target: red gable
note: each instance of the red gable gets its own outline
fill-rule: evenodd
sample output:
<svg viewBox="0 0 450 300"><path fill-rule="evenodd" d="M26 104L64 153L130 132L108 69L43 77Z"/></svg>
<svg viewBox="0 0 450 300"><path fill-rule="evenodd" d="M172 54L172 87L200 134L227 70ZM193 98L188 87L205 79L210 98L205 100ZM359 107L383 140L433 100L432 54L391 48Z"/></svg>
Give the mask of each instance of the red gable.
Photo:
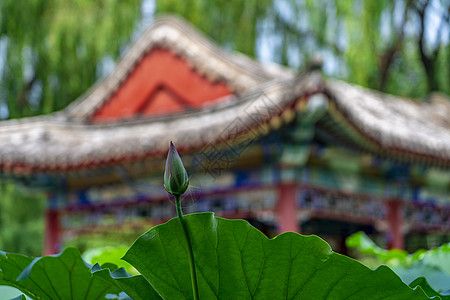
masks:
<svg viewBox="0 0 450 300"><path fill-rule="evenodd" d="M224 52L188 24L179 19L171 17L163 17L156 20L128 50L110 75L93 87L70 105L65 111L68 119L88 124L97 123L120 123L130 120L143 119L201 109L205 104L212 105L220 103L214 100L230 95L239 96L250 89L275 78L292 78L294 73L278 66L266 67L240 54ZM229 97L230 102L235 98Z"/></svg>
<svg viewBox="0 0 450 300"><path fill-rule="evenodd" d="M96 123L155 116L180 112L201 107L208 102L233 93L224 82L214 82L196 72L183 58L175 55L170 51L160 48L155 48L143 57L113 95L93 114L92 121Z"/></svg>

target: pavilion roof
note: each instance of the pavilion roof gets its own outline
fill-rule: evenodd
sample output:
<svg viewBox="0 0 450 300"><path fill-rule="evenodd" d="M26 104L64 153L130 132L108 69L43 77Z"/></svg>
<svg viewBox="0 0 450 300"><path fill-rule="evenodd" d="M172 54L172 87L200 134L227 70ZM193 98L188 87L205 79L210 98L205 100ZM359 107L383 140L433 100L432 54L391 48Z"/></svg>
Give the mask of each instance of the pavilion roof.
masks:
<svg viewBox="0 0 450 300"><path fill-rule="evenodd" d="M138 161L146 158L166 155L170 140L174 142L180 152L198 151L208 145L219 145L235 141L237 135L248 139L262 135L272 128L278 128L282 122L290 122L296 115L301 118L301 112L310 96L316 93L323 93L329 97L327 113L324 117L343 128L339 134L363 149L375 154L408 161L450 167L450 102L445 100L435 100L424 102L384 94L336 80L325 80L316 72L305 73L296 76L293 71L276 65L263 65L241 54L231 54L223 51L189 25L174 17L164 17L157 20L127 52L112 74L92 87L89 91L64 110L47 116L19 119L0 122L0 170L6 173L55 172L87 168L129 161ZM194 70L213 81L220 80L225 82L234 92L198 109L173 114L102 123L92 123L92 116L117 90L121 83L126 80L143 56L155 47L167 49L186 60ZM332 133L337 127L333 125L328 129Z"/></svg>
<svg viewBox="0 0 450 300"><path fill-rule="evenodd" d="M132 121L101 124L85 124L67 120L58 115L47 117L25 119L0 123L0 156L3 169L19 172L74 169L131 160L137 160L151 156L165 156L170 141L174 141L178 149L183 152L197 150L209 144L213 144L228 140L232 134L251 131L259 134L258 128L268 123L274 115L281 115L284 108L296 98L294 93L286 93L286 90L293 90L293 82L274 80L256 88L239 97L239 101L228 101L193 112ZM317 84L313 81L318 80L318 76L306 76L295 84L295 91L300 95L307 92L313 92Z"/></svg>
<svg viewBox="0 0 450 300"><path fill-rule="evenodd" d="M336 80L328 80L325 89L334 101L334 110L344 117L349 126L357 129L358 133L374 144L373 148L378 148L383 154L388 156L394 153L400 153L410 159L433 164L450 166L450 99L440 94L433 94L428 101L422 101L394 96Z"/></svg>

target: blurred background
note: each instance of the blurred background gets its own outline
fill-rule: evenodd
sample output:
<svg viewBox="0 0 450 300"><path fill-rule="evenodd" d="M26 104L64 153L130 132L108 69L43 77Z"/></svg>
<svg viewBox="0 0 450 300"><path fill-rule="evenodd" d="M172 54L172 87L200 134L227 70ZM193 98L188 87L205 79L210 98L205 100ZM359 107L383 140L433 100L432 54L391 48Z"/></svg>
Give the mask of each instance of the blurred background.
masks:
<svg viewBox="0 0 450 300"><path fill-rule="evenodd" d="M97 82L112 72L119 59L152 23L159 14L172 14L184 18L225 51L242 53L262 63L277 63L297 73L315 68L318 60L322 74L327 78L335 78L364 87L426 103L433 95L447 102L450 91L450 4L448 0L401 0L397 1L347 0L213 1L209 0L163 1L146 0L140 1L39 0L27 1L1 0L0 5L0 119L6 120L45 115L64 109ZM105 182L81 195L77 190L77 201L87 203L96 199L101 202L113 201L119 193L123 197L135 197L147 194L144 203L132 208L130 213L137 222L129 223L120 221L125 217L105 209L96 211L94 207L76 206L73 210L65 212L63 223L69 227L60 246L74 245L94 258L97 249L109 246L110 250L126 248L144 231L161 219L150 218L156 209L147 207L148 196L155 192L151 187L160 185L163 169L154 167L161 178L141 176L129 178L129 174L116 175L121 179L122 190ZM12 175L2 169L0 187L0 250L38 256L43 253L44 217L52 197L61 192L61 185L55 190L40 180L54 180L52 176L31 178L25 173ZM389 239L381 228L386 225L360 221L352 222L341 218L319 221L309 215L303 215L302 232L322 235L335 249L347 254L345 238L359 230L365 231L383 247L389 247ZM448 222L450 199L449 166L418 178L439 177L423 197L448 209L441 213L442 221ZM404 244L408 251L436 247L450 241L448 226L413 234ZM301 204L307 206L314 195L326 202L340 201L346 196L324 185L323 189L302 191ZM240 214L271 237L278 232L272 216L262 209L258 217ZM191 194L184 203L187 211L202 210L195 195L205 195L205 178L194 180ZM350 176L347 166L321 173L316 177L336 177L343 181L337 186L347 184L360 175ZM222 212L239 198L212 199L207 208ZM273 205L270 191L251 192L254 196L268 201L254 205L252 209ZM404 166L381 166L386 171L377 177L388 181L392 173L403 171ZM227 185L227 176L208 184L218 187ZM337 161L346 157L331 153L329 159ZM238 175L250 182L251 172ZM90 221L102 226L95 227L83 218L89 214Z"/></svg>

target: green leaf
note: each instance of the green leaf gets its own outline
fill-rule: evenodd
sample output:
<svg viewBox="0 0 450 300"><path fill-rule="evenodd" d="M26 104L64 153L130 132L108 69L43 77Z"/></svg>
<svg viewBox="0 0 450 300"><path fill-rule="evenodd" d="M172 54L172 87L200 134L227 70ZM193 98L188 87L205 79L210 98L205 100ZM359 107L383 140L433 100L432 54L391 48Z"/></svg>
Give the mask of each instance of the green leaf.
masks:
<svg viewBox="0 0 450 300"><path fill-rule="evenodd" d="M109 269L111 272L117 270L118 268L118 266L116 264L107 262L107 263L102 264L100 268L101 269Z"/></svg>
<svg viewBox="0 0 450 300"><path fill-rule="evenodd" d="M416 288L414 287L420 286L425 293L430 297L437 296L441 298L443 300L448 300L450 299L450 295L441 295L430 286L427 281L424 277L419 277L410 283L409 286L412 288Z"/></svg>
<svg viewBox="0 0 450 300"><path fill-rule="evenodd" d="M119 282L120 287L123 288L124 292L128 295L134 300L163 299L142 275L132 276L134 277L123 278L119 278L115 279Z"/></svg>
<svg viewBox="0 0 450 300"><path fill-rule="evenodd" d="M21 294L23 295L20 295L14 298L10 299L11 300L26 300L26 299L25 295Z"/></svg>
<svg viewBox="0 0 450 300"><path fill-rule="evenodd" d="M304 236L294 233L285 233L270 240L246 221L217 218L211 213L185 215L191 236L194 251L200 296L201 299L429 299L420 288L413 290L403 283L393 271L383 266L373 271L353 259L333 253L329 245L317 236ZM192 299L186 243L178 219L172 219L166 223L153 228L141 236L125 255L124 259L133 265L151 284L163 299Z"/></svg>
<svg viewBox="0 0 450 300"><path fill-rule="evenodd" d="M381 264L385 264L392 268L395 272L403 281L407 283L419 277L425 277L427 281L434 290L450 290L450 243L445 244L437 248L430 250L419 250L412 254L408 255L406 251L402 250L386 250L379 247L363 232L359 232L350 236L346 241L348 247L357 249L363 254L375 257L377 260L377 265ZM366 257L363 262L369 263Z"/></svg>
<svg viewBox="0 0 450 300"><path fill-rule="evenodd" d="M393 271L397 273L404 282L408 283L411 282L419 277L424 277L432 289L438 291L450 291L450 275L447 274L438 269L422 263L416 262L409 268L392 267Z"/></svg>
<svg viewBox="0 0 450 300"><path fill-rule="evenodd" d="M125 268L121 268L113 272L110 272L106 269L94 272L93 274L95 278L96 277L111 283L117 286L125 292L129 296L134 300L162 299L159 295L153 288L150 284L142 275L131 276L123 269Z"/></svg>
<svg viewBox="0 0 450 300"><path fill-rule="evenodd" d="M68 248L63 252L54 256L40 257L35 259L22 255L9 253L0 256L0 267L3 272L3 280L6 284L17 288L27 295L35 299L104 299L106 294L119 294L122 290L109 282L100 279L93 276L91 272L91 266L87 264L83 261L79 252L76 248Z"/></svg>
<svg viewBox="0 0 450 300"><path fill-rule="evenodd" d="M450 243L448 243L436 248L428 251L424 251L421 256L423 260L424 264L430 265L435 267L441 270L448 275L450 275Z"/></svg>
<svg viewBox="0 0 450 300"><path fill-rule="evenodd" d="M128 263L120 259L122 258L128 249L128 247L115 247L105 246L107 247L89 249L89 250L85 251L82 255L85 261L93 263L100 263L98 264L111 263L115 264L119 267L124 267L129 274L137 275L136 270Z"/></svg>
<svg viewBox="0 0 450 300"><path fill-rule="evenodd" d="M17 297L22 295L22 293L20 291L13 287L4 285L0 285L0 299L13 299ZM24 298L29 300L30 298L25 296L26 297Z"/></svg>
<svg viewBox="0 0 450 300"><path fill-rule="evenodd" d="M43 299L37 295L40 295L33 292L40 289L40 288L37 284L31 281L27 282L25 286L21 286L21 284L16 281L17 278L24 269L33 261L33 257L29 257L24 255L12 253L6 253L0 250L0 285L5 285L17 288L28 296L34 299Z"/></svg>
<svg viewBox="0 0 450 300"><path fill-rule="evenodd" d="M346 245L350 248L356 248L363 254L374 255L379 259L384 262L388 262L400 264L405 266L409 265L410 261L408 254L405 250L396 249L388 250L382 248L377 245L363 232L358 232L348 237L346 241Z"/></svg>

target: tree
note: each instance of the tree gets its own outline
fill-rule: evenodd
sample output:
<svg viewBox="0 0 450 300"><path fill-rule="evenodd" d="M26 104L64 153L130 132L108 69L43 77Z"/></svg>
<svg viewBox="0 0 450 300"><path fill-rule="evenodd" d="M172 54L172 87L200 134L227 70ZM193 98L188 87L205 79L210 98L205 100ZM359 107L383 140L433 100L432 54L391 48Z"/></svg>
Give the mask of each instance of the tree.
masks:
<svg viewBox="0 0 450 300"><path fill-rule="evenodd" d="M103 64L108 58L115 60L129 42L139 20L141 7L140 2L131 0L122 1L108 0L100 1L78 0L71 1L59 0L44 0L26 1L4 0L0 2L0 52L3 57L0 61L0 105L3 117L12 118L49 113L63 108L85 91L102 75Z"/></svg>
<svg viewBox="0 0 450 300"><path fill-rule="evenodd" d="M0 249L8 251L18 252L36 256L42 255L43 241L42 243L44 225L42 216L44 211L45 196L41 193L31 192L16 185L10 182L2 181L0 185Z"/></svg>
<svg viewBox="0 0 450 300"><path fill-rule="evenodd" d="M439 62L439 54L443 48L438 38L435 45L426 45L426 33L425 35L427 11L434 9L430 0L426 0L424 1L419 1L414 5L414 9L419 18L419 30L418 47L422 63L427 76L428 87L430 91L435 91L439 90L439 79L437 78L439 75L437 71ZM441 16L440 22L438 25L436 34L439 38L445 31L449 35L448 29L449 31L450 3L445 11L440 12ZM447 43L447 52L448 50L448 41ZM450 62L447 62L447 67L448 65ZM447 76L448 79L450 76Z"/></svg>
<svg viewBox="0 0 450 300"><path fill-rule="evenodd" d="M48 113L62 109L88 89L95 81L104 75L105 65L117 59L130 41L140 19L141 1L125 0L120 1L112 0L95 1L85 0L66 1L62 0L41 0L27 1L1 0L0 5L0 119L23 117ZM0 178L0 249L40 256L42 249L44 196L30 195L30 193ZM32 205L33 209L28 209Z"/></svg>
<svg viewBox="0 0 450 300"><path fill-rule="evenodd" d="M320 54L325 60L323 73L365 86L400 95L422 97L432 91L450 92L449 2L445 0L401 0L397 1L381 0L377 1L365 0L280 0L245 0L228 1L170 0L156 1L156 13L169 13L181 15L227 49L240 51L263 60L272 60L297 69L303 69L315 55ZM77 0L73 1L55 0L18 1L5 0L0 2L0 118L13 118L48 113L63 108L79 96L108 71L105 67L112 65L130 41L140 19L142 3L147 4L153 0L101 1Z"/></svg>
<svg viewBox="0 0 450 300"><path fill-rule="evenodd" d="M157 1L157 12L180 14L225 47L264 58L264 52L269 52L270 59L291 67L303 69L316 54L322 55L325 61L324 72L329 75L341 78L365 86L400 95L422 97L433 91L450 92L450 67L449 30L449 2L442 0L406 0L394 1L384 0L376 1L366 0L330 1L326 0L238 1L231 1L224 3L220 1L199 1L195 0L179 1ZM439 28L433 32L437 22Z"/></svg>

